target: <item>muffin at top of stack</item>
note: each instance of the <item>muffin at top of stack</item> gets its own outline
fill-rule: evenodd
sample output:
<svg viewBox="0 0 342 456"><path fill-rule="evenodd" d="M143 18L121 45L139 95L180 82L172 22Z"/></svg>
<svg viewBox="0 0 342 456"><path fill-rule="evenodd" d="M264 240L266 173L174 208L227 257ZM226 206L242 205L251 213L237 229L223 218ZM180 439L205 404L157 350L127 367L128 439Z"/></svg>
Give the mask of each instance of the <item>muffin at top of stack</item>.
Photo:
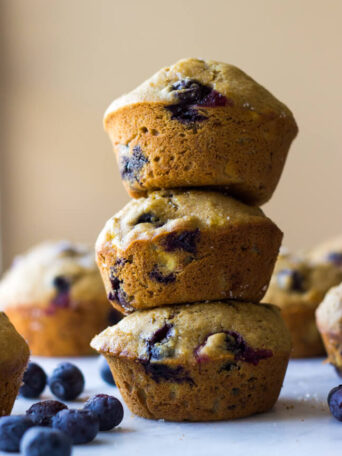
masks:
<svg viewBox="0 0 342 456"><path fill-rule="evenodd" d="M57 242L47 242L34 247L25 254L16 258L11 268L4 276L0 283L0 308L5 311L19 332L28 341L32 354L46 356L62 356L83 355L92 353L89 343L94 334L100 331L108 325L111 310L94 258L94 252L85 246L64 241Z"/></svg>
<svg viewBox="0 0 342 456"><path fill-rule="evenodd" d="M136 312L126 317L117 325L107 329L93 339L92 346L105 355L125 401L134 413L147 418L180 421L205 421L237 418L268 410L273 406L279 394L291 349L290 336L276 306L231 301L172 306Z"/></svg>
<svg viewBox="0 0 342 456"><path fill-rule="evenodd" d="M119 98L110 105L105 114L104 124L113 144L124 183L131 196L136 197L144 195L149 191L165 188L188 187L213 187L228 190L230 194L252 205L259 205L269 200L279 180L290 145L298 130L291 111L264 88L235 66L214 61L206 61L192 58L181 60L172 66L162 69L130 93Z"/></svg>
<svg viewBox="0 0 342 456"><path fill-rule="evenodd" d="M329 263L314 264L303 254L299 254L295 255L285 251L278 257L272 278L267 292L264 298L264 302L271 302L280 307L284 319L291 333L293 344L293 348L292 357L299 357L319 356L324 354L324 349L321 338L317 329L315 321L315 310L322 300L327 291L333 286L342 281L342 270L338 268L333 264Z"/></svg>
<svg viewBox="0 0 342 456"><path fill-rule="evenodd" d="M0 312L0 416L6 415L10 414L21 384L24 371L26 367L29 357L29 349L25 341L18 333L3 312Z"/></svg>
<svg viewBox="0 0 342 456"><path fill-rule="evenodd" d="M282 233L272 221L266 217L259 208L248 206L221 193L199 190L167 190L151 193L148 197L130 201L126 206L107 222L97 241L96 248L97 262L101 272L109 298L117 309L127 313L139 309L179 303L223 299L237 299L258 302L265 294L282 239Z"/></svg>

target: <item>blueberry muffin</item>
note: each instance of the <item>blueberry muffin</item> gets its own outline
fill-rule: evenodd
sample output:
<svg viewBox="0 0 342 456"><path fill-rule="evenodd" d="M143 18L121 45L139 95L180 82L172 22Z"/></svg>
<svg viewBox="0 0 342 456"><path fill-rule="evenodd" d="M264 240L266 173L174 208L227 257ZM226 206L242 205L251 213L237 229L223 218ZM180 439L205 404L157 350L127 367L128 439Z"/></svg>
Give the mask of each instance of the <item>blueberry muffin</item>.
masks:
<svg viewBox="0 0 342 456"><path fill-rule="evenodd" d="M271 302L280 307L284 320L291 333L293 345L293 349L292 356L297 358L323 355L325 353L321 338L317 329L315 321L315 310L322 300L326 292L333 286L342 281L342 271L332 264L314 264L302 255L295 255L288 253L282 253L278 258L272 278L267 292L264 298L264 302Z"/></svg>
<svg viewBox="0 0 342 456"><path fill-rule="evenodd" d="M5 275L0 283L0 308L5 311L20 334L26 339L29 344L32 354L46 356L74 356L92 354L89 344L92 337L108 325L111 312L111 307L108 302L101 278L94 259L94 252L82 245L75 245L65 241L40 244L22 256L17 258L11 268Z"/></svg>
<svg viewBox="0 0 342 456"><path fill-rule="evenodd" d="M339 235L320 244L314 248L309 252L309 256L312 261L316 263L328 263L333 264L338 267L342 269L342 235Z"/></svg>
<svg viewBox="0 0 342 456"><path fill-rule="evenodd" d="M252 205L260 205L270 199L280 177L290 145L297 133L297 126L290 110L265 89L242 71L234 66L214 61L206 61L193 58L182 60L167 68L163 68L133 91L115 100L105 112L104 125L113 144L124 183L131 196L136 197L144 195L149 191L170 188L193 187L214 187L228 190L230 194Z"/></svg>
<svg viewBox="0 0 342 456"><path fill-rule="evenodd" d="M120 323L107 329L93 339L91 345L106 357L121 393L131 411L145 418L175 421L207 421L239 418L270 409L277 400L285 373L291 348L290 337L276 306L231 301L178 305L136 312L123 319Z"/></svg>
<svg viewBox="0 0 342 456"><path fill-rule="evenodd" d="M0 416L8 415L10 414L21 384L23 375L29 358L29 349L27 344L23 338L18 333L7 317L3 312L0 312L0 397Z"/></svg>
<svg viewBox="0 0 342 456"><path fill-rule="evenodd" d="M175 190L166 190L150 193L148 197L132 200L126 206L107 222L97 241L96 248L97 262L103 278L109 299L117 309L125 313L140 309L178 303L223 299L236 299L257 302L261 300L268 286L282 237L282 233L271 220L267 218L259 208L248 206L223 194L217 192L194 190L183 191Z"/></svg>
<svg viewBox="0 0 342 456"><path fill-rule="evenodd" d="M342 377L342 283L330 289L319 306L316 311L316 319L317 325L322 337L328 356L328 360L335 368L340 377Z"/></svg>

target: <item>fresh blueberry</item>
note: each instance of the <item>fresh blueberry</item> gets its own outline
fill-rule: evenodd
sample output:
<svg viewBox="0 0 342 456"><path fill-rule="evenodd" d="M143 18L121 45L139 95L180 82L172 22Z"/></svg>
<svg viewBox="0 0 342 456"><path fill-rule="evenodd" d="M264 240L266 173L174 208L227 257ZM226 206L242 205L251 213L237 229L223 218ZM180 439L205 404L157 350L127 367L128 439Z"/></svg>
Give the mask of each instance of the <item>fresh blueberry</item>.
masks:
<svg viewBox="0 0 342 456"><path fill-rule="evenodd" d="M26 411L26 415L30 418L35 425L42 426L51 426L51 421L52 417L56 415L60 411L64 409L68 409L66 405L58 401L52 400L48 400L46 401L42 401L34 404Z"/></svg>
<svg viewBox="0 0 342 456"><path fill-rule="evenodd" d="M342 385L339 385L330 391L327 399L329 407L331 413L337 420L342 421Z"/></svg>
<svg viewBox="0 0 342 456"><path fill-rule="evenodd" d="M107 361L103 356L100 356L99 361L99 369L101 378L107 383L111 385L116 386L113 376Z"/></svg>
<svg viewBox="0 0 342 456"><path fill-rule="evenodd" d="M34 427L26 432L20 444L20 452L25 456L70 456L72 451L72 442L69 436L58 430L42 427Z"/></svg>
<svg viewBox="0 0 342 456"><path fill-rule="evenodd" d="M94 413L97 417L99 421L99 431L107 431L112 429L120 424L123 418L124 412L123 407L120 401L116 398L112 396L104 394L98 394L90 399L85 403L84 409L89 410Z"/></svg>
<svg viewBox="0 0 342 456"><path fill-rule="evenodd" d="M52 420L52 427L61 431L68 435L72 440L73 444L82 444L90 442L95 438L99 430L99 421L96 415L92 412L88 410L80 410L69 409L60 411Z"/></svg>
<svg viewBox="0 0 342 456"><path fill-rule="evenodd" d="M15 416L11 416L0 417L0 450L7 452L19 452L20 442L22 437L27 430L34 426L34 423L28 417L23 415L19 415Z"/></svg>
<svg viewBox="0 0 342 456"><path fill-rule="evenodd" d="M84 377L82 373L77 366L67 362L58 365L54 370L48 380L48 383L52 393L57 397L62 400L74 400L83 392L85 383Z"/></svg>
<svg viewBox="0 0 342 456"><path fill-rule="evenodd" d="M43 391L46 385L47 378L46 374L42 368L36 363L30 362L24 374L23 379L23 383L19 391L20 395L26 398L38 398Z"/></svg>

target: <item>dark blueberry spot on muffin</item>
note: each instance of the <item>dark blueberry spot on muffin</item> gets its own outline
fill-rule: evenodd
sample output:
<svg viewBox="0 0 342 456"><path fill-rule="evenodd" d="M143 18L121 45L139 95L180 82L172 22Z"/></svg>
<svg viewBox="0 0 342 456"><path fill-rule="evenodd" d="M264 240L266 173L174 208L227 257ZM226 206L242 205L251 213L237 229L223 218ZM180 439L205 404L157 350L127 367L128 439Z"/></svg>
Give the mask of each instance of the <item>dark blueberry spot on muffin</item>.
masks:
<svg viewBox="0 0 342 456"><path fill-rule="evenodd" d="M151 212L146 212L148 213L144 213L139 216L135 223L135 225L143 223L149 223L158 226L162 226L163 223L160 221L159 217Z"/></svg>
<svg viewBox="0 0 342 456"><path fill-rule="evenodd" d="M56 276L53 281L53 285L56 290L56 295L51 301L50 305L50 309L48 309L48 312L56 308L65 308L69 307L70 303L70 290L71 284L69 279L63 276Z"/></svg>
<svg viewBox="0 0 342 456"><path fill-rule="evenodd" d="M158 383L162 381L166 381L176 383L188 383L191 385L195 384L193 380L189 375L189 374L182 366L170 367L166 364L145 362L141 361L146 373L150 375L155 382Z"/></svg>
<svg viewBox="0 0 342 456"><path fill-rule="evenodd" d="M177 233L171 233L164 239L163 244L166 251L183 250L190 253L196 253L197 242L198 242L200 235L200 231L198 228L192 231L184 231Z"/></svg>
<svg viewBox="0 0 342 456"><path fill-rule="evenodd" d="M327 261L328 261L333 264L337 266L342 266L342 252L330 252L327 256Z"/></svg>
<svg viewBox="0 0 342 456"><path fill-rule="evenodd" d="M234 361L242 361L256 365L258 364L260 360L269 358L273 356L272 350L266 349L261 349L257 348L255 349L248 345L242 335L234 331L222 331L218 333L214 333L207 335L203 343L198 346L194 351L194 355L198 362L206 361L210 358L206 355L201 355L201 350L206 344L209 337L215 334L225 333L225 342L226 350L234 355Z"/></svg>
<svg viewBox="0 0 342 456"><path fill-rule="evenodd" d="M133 309L131 305L129 303L127 299L127 295L123 289L122 291L122 285L123 281L118 278L115 274L116 270L115 266L110 268L110 272L109 279L113 290L108 293L108 299L111 301L117 301L124 309L128 311L132 311Z"/></svg>
<svg viewBox="0 0 342 456"><path fill-rule="evenodd" d="M124 180L135 181L139 182L139 175L141 170L148 161L148 160L144 155L139 144L133 148L132 154L128 156L123 156L121 159L121 175Z"/></svg>
<svg viewBox="0 0 342 456"><path fill-rule="evenodd" d="M165 107L168 111L172 112L171 113L171 119L176 120L182 123L192 123L201 122L208 119L207 117L199 113L197 109L193 108L181 103L181 104L170 105Z"/></svg>
<svg viewBox="0 0 342 456"><path fill-rule="evenodd" d="M69 291L70 289L70 280L67 278L63 276L56 276L53 281L53 285L59 293L64 293Z"/></svg>
<svg viewBox="0 0 342 456"><path fill-rule="evenodd" d="M149 277L153 280L159 283L166 284L172 283L176 281L176 276L174 273L170 273L165 275L160 272L157 265L154 265L154 266L153 270L149 273Z"/></svg>
<svg viewBox="0 0 342 456"><path fill-rule="evenodd" d="M303 275L299 271L292 269L282 269L277 274L277 283L279 288L290 291L295 292L301 293L305 292L304 279Z"/></svg>
<svg viewBox="0 0 342 456"><path fill-rule="evenodd" d="M175 119L183 123L192 123L201 122L207 119L207 117L199 112L196 106L211 107L225 106L227 103L227 98L210 87L202 84L195 80L189 78L178 81L171 86L171 91L175 92L175 95L179 101L177 104L166 106L166 109L171 112L171 120Z"/></svg>
<svg viewBox="0 0 342 456"><path fill-rule="evenodd" d="M157 360L168 357L172 357L174 353L174 349L166 345L173 332L173 325L166 323L163 326L153 333L151 337L146 341L147 346L148 362L152 359Z"/></svg>

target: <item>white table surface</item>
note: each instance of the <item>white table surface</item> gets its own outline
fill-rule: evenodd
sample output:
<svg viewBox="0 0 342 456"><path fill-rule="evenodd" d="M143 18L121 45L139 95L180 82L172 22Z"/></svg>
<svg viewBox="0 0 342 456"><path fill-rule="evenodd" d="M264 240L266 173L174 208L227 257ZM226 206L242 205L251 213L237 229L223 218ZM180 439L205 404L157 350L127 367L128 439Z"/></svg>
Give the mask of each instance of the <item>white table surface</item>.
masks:
<svg viewBox="0 0 342 456"><path fill-rule="evenodd" d="M104 456L114 455L123 456L210 456L214 455L235 456L291 456L298 455L321 456L342 454L342 424L331 416L327 407L326 398L330 389L339 384L339 380L331 366L322 364L322 358L313 360L294 360L290 362L279 401L271 412L252 417L229 422L201 423L172 423L160 421L151 421L135 417L125 406L125 416L120 426L112 431L98 434L96 440L90 444L73 447L73 456L89 455ZM86 377L86 390L77 402L67 403L69 407L78 408L91 395L101 392L114 395L120 398L118 389L105 384L98 375L97 358L74 358L70 360L80 367ZM14 414L24 413L31 404L38 401L18 398L13 409ZM49 373L62 359L34 358ZM40 400L53 398L47 387ZM0 451L1 456L7 454Z"/></svg>

